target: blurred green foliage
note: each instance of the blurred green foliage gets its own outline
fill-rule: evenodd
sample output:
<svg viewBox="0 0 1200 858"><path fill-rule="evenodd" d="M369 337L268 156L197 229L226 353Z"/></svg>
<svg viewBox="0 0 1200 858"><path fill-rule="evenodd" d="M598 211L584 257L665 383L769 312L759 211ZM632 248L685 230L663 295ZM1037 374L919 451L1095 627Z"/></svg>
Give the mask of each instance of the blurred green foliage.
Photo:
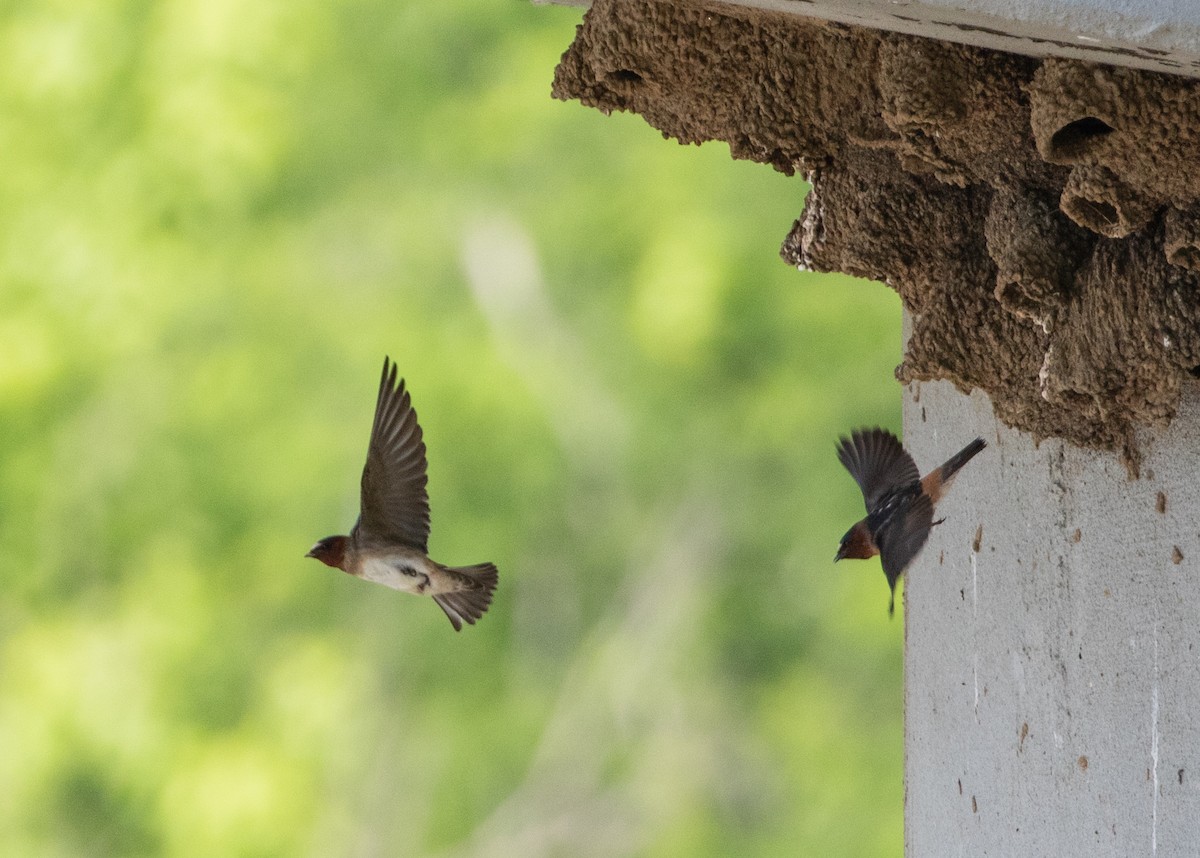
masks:
<svg viewBox="0 0 1200 858"><path fill-rule="evenodd" d="M899 301L879 285L791 271L776 250L803 202L803 182L729 159L726 147L679 148L631 116L609 116L549 99L550 78L581 11L515 2L128 1L7 3L0 31L0 580L0 841L9 855L326 856L408 855L553 856L899 855L902 850L901 623L886 620L886 585L876 563L831 565L839 535L861 512L861 498L832 455L835 435L861 423L898 424ZM435 557L450 563L497 562L502 586L482 623L456 636L436 606L346 577L302 557L313 541L352 524L380 362L386 352L401 364L427 435Z"/></svg>

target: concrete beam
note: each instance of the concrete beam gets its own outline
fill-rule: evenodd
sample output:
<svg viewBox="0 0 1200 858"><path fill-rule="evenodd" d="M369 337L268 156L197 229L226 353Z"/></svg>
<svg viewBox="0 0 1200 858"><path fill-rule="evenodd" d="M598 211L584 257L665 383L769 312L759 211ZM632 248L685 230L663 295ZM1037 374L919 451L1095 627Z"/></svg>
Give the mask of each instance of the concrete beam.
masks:
<svg viewBox="0 0 1200 858"><path fill-rule="evenodd" d="M1200 4L1172 0L720 0L726 4L785 12L797 15L1039 57L1055 56L1200 77ZM563 5L588 6L591 0L552 0Z"/></svg>
<svg viewBox="0 0 1200 858"><path fill-rule="evenodd" d="M912 856L995 855L1091 856L1096 855L1194 856L1200 840L1200 593L1200 383L1189 383L1176 419L1166 430L1138 433L1144 452L1142 479L1131 481L1114 457L1049 440L1036 447L1027 435L1001 425L984 393L965 396L943 381L910 385L905 395L905 441L924 472L979 434L990 446L964 469L938 514L944 515L906 581L906 854Z"/></svg>

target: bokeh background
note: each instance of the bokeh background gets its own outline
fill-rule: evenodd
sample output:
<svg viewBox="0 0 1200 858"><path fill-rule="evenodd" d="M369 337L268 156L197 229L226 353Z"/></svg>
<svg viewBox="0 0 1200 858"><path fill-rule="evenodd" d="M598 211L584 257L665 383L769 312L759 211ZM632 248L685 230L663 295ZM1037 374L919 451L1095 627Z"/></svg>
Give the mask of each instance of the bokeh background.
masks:
<svg viewBox="0 0 1200 858"><path fill-rule="evenodd" d="M789 270L776 253L808 190L801 180L730 159L725 145L680 148L632 116L611 116L549 99L552 71L582 12L509 0L258 0L7 3L0 19L0 845L12 856L881 856L902 854L902 617L888 622L886 585L877 563L831 564L839 535L862 512L861 497L834 457L834 438L858 423L899 427L899 301L880 285ZM457 636L435 605L354 580L302 556L315 540L352 524L380 366L386 353L399 362L427 434L435 558L455 564L494 560L502 585L486 618Z"/></svg>

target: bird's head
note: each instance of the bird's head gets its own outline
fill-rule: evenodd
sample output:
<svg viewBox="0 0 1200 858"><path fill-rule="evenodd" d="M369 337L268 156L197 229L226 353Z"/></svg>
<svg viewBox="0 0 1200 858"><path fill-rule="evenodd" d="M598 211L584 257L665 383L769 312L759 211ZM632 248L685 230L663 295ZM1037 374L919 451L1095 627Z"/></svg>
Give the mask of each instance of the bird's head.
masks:
<svg viewBox="0 0 1200 858"><path fill-rule="evenodd" d="M329 566L335 568L343 568L347 540L345 536L330 536L321 540L314 545L305 556L317 559Z"/></svg>
<svg viewBox="0 0 1200 858"><path fill-rule="evenodd" d="M877 555L879 551L871 536L865 520L860 520L846 532L842 538L834 562L844 559L868 559Z"/></svg>

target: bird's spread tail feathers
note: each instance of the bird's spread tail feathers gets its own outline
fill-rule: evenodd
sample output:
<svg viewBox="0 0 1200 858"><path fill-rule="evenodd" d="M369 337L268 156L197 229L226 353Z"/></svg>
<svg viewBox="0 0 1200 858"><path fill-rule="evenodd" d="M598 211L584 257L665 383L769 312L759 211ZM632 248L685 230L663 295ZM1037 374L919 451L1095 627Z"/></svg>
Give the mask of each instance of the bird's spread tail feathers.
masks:
<svg viewBox="0 0 1200 858"><path fill-rule="evenodd" d="M951 457L939 468L929 473L922 481L922 487L935 503L941 498L959 470L981 451L986 447L986 442L981 438L976 438L957 453Z"/></svg>
<svg viewBox="0 0 1200 858"><path fill-rule="evenodd" d="M944 463L940 469L943 484L948 483L960 469L976 455L986 447L986 442L981 438L976 438Z"/></svg>
<svg viewBox="0 0 1200 858"><path fill-rule="evenodd" d="M442 567L443 571L448 573L460 583L460 589L435 595L434 600L446 614L456 631L460 631L464 622L473 625L488 609L498 582L498 570L492 563L486 563L464 567Z"/></svg>

